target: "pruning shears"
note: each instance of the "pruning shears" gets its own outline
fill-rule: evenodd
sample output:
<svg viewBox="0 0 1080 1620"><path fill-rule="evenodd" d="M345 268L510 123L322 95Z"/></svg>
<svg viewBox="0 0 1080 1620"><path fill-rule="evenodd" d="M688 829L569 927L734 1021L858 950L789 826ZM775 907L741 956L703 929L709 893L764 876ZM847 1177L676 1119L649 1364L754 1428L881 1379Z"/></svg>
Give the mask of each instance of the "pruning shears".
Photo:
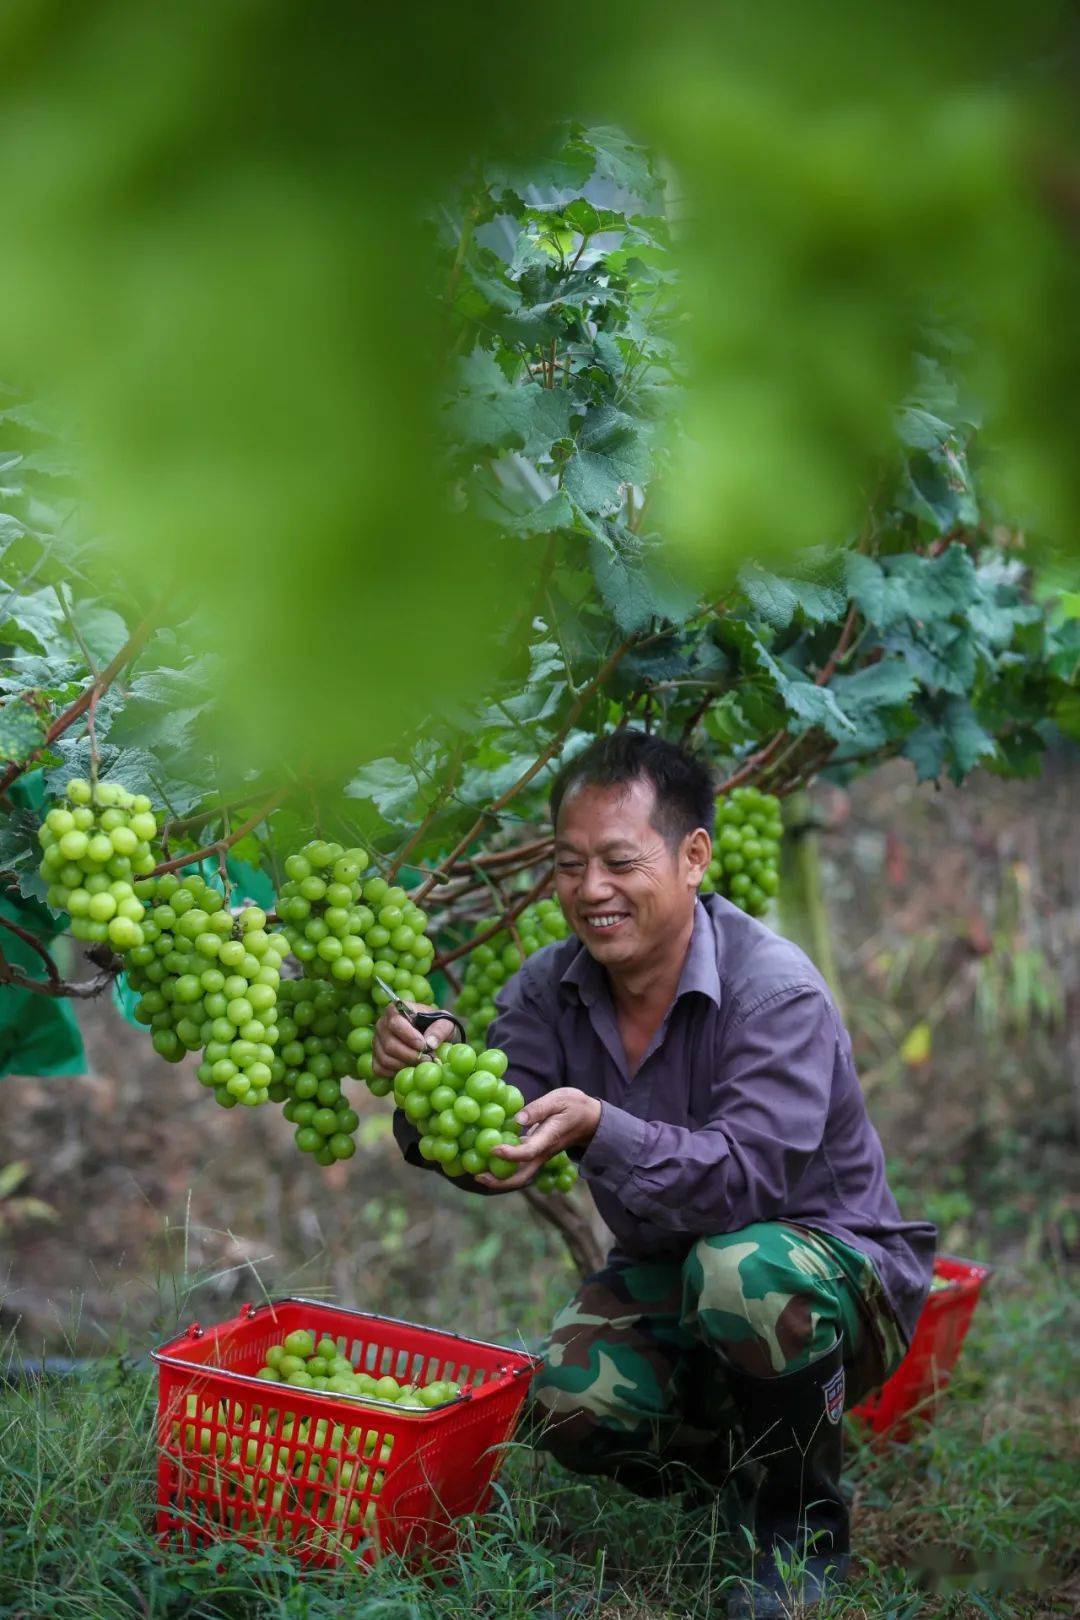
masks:
<svg viewBox="0 0 1080 1620"><path fill-rule="evenodd" d="M424 1034L434 1024L441 1021L450 1021L459 1032L462 1041L466 1041L466 1031L462 1019L450 1011L440 1009L430 1012L418 1011L412 1008L383 980L376 974L373 979L379 989L386 995L390 1003L419 1033Z"/></svg>

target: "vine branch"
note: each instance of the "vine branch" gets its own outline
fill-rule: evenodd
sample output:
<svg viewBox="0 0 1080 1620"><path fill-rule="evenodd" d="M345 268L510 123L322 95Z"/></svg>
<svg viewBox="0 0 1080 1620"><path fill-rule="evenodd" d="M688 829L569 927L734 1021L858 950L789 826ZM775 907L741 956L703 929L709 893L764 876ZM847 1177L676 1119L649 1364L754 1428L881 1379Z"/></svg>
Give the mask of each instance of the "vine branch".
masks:
<svg viewBox="0 0 1080 1620"><path fill-rule="evenodd" d="M844 656L850 644L857 614L856 604L852 601L837 644L826 663L815 678L815 684L822 686L827 685L835 671L838 664Z"/></svg>
<svg viewBox="0 0 1080 1620"><path fill-rule="evenodd" d="M47 947L33 933L0 914L0 925L7 929L38 954L44 965L50 981L55 985L61 982L58 968Z"/></svg>
<svg viewBox="0 0 1080 1620"><path fill-rule="evenodd" d="M249 804L263 793L266 789L257 789L243 794L210 809L185 818L172 818L163 824L161 835L163 843L206 824L214 819L227 816L232 812Z"/></svg>
<svg viewBox="0 0 1080 1620"><path fill-rule="evenodd" d="M150 875L157 877L209 858L220 856L267 818L286 796L288 789L283 787L273 794L244 822L228 835L192 852L186 853L159 863Z"/></svg>
<svg viewBox="0 0 1080 1620"><path fill-rule="evenodd" d="M10 963L0 950L0 984L4 984L36 994L54 998L89 999L99 994L112 984L121 966L119 959L114 957L91 978L83 981L65 981L56 976L44 980L31 978Z"/></svg>
<svg viewBox="0 0 1080 1620"><path fill-rule="evenodd" d="M530 889L521 895L500 917L474 937L435 958L432 964L432 970L438 969L466 954L510 926L527 907L541 896L551 882L553 874L551 867L547 866Z"/></svg>
<svg viewBox="0 0 1080 1620"><path fill-rule="evenodd" d="M96 662L90 650L69 606L65 587L63 581L57 581L53 587L65 620L93 678L97 680L99 673Z"/></svg>

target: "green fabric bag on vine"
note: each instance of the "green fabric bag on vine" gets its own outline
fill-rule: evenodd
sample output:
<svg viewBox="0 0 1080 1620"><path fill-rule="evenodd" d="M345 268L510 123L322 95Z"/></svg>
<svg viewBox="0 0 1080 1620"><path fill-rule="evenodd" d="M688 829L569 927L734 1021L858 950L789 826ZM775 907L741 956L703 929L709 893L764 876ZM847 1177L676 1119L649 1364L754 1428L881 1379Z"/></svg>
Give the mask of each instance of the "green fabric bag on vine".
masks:
<svg viewBox="0 0 1080 1620"><path fill-rule="evenodd" d="M71 1002L5 986L0 993L0 1077L13 1073L43 1076L80 1074L86 1071L85 1051L75 1012ZM0 915L33 934L47 947L61 930L58 921L41 902L11 890L0 895ZM36 979L44 975L41 959L33 949L8 929L0 929L4 955L8 962ZM39 812L45 800L43 772L35 772L14 783L10 798L26 808Z"/></svg>

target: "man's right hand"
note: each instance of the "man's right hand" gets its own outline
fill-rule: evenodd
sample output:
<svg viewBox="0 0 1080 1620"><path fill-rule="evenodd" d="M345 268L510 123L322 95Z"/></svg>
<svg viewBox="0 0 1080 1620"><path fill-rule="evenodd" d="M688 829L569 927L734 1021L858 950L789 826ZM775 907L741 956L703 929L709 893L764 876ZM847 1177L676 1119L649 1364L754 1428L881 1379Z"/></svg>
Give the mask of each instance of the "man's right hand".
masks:
<svg viewBox="0 0 1080 1620"><path fill-rule="evenodd" d="M454 1039L456 1031L454 1025L449 1019L437 1021L423 1035L392 1005L384 1009L376 1025L372 1052L374 1073L391 1080L401 1068L413 1065L423 1057L433 1052L443 1041ZM424 1004L405 1002L415 1012L430 1012L440 1010Z"/></svg>

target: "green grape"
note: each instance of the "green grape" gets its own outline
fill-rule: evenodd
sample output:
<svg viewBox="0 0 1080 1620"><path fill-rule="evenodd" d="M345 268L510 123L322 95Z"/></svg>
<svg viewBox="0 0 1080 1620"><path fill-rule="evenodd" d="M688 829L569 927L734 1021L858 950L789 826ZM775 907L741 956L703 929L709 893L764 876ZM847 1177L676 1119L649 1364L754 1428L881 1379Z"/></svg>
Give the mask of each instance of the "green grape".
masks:
<svg viewBox="0 0 1080 1620"><path fill-rule="evenodd" d="M516 945L508 932L501 932L473 949L470 956L455 1009L465 1024L468 1041L478 1046L483 1046L489 1025L496 1015L494 998L500 988L519 968L523 959L544 946L566 938L569 930L558 901L550 897L534 903L522 911L515 925L521 948ZM477 925L477 933L484 932L491 924L486 922Z"/></svg>
<svg viewBox="0 0 1080 1620"><path fill-rule="evenodd" d="M779 889L779 853L783 830L779 799L749 784L735 788L718 802L715 817L713 858L701 886L702 893L718 892L752 916L763 916Z"/></svg>

